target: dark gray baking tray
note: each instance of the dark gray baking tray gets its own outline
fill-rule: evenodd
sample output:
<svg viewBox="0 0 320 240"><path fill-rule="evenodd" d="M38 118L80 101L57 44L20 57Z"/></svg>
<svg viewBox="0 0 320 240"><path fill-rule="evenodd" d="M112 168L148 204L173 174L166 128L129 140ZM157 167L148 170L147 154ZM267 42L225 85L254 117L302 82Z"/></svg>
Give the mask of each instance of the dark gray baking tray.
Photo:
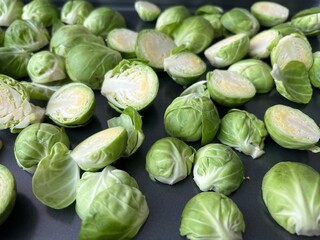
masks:
<svg viewBox="0 0 320 240"><path fill-rule="evenodd" d="M186 179L175 185L171 186L151 181L145 169L145 155L152 143L158 139L167 136L163 126L163 115L166 108L175 97L184 89L178 85L164 73L159 73L160 87L158 96L150 108L143 112L143 129L146 137L142 146L132 157L118 160L115 166L128 172L137 180L141 190L145 195L150 209L150 215L135 239L142 240L168 240L185 239L179 236L180 215L187 201L199 191L193 180L191 175ZM43 205L34 197L31 187L31 175L20 169L16 163L13 152L13 148L16 135L12 134L6 130L1 130L0 137L4 141L4 146L0 153L0 163L8 167L16 177L18 195L14 210L6 222L0 228L0 240L72 240L77 238L81 223L74 209L74 205L62 210L54 210ZM261 183L263 175L276 163L282 161L292 161L303 162L320 171L320 155L305 151L291 150L281 148L268 137L265 146L266 154L255 160L240 153L239 154L245 166L245 175L250 178L244 181L240 188L230 196L240 208L244 215L246 226L244 240L287 240L320 239L316 238L300 237L290 234L277 225L271 218L262 202L261 193ZM314 89L313 99L308 105L294 104L283 98L275 90L268 94L258 95L251 101L243 106L244 109L255 114L262 120L265 111L269 106L280 103L292 106L301 110L320 124L320 89ZM85 127L74 129L66 129L73 147L92 134L107 127L107 120L119 114L109 107L106 99L100 93L96 92L97 107L92 122ZM125 1L121 0L107 1L91 1L97 6L104 5L117 9L125 16L129 28L137 30L147 27L153 27L153 23L146 24L140 21L133 8L134 1ZM225 9L229 9L235 6L249 8L254 1L233 1L229 0L207 1L183 1L159 0L155 2L163 9L169 5L182 4L189 6L191 11L201 5L208 3L219 5ZM314 1L287 0L285 1L276 1L288 7L292 15L302 9L320 5L320 1ZM314 37L310 39L314 51L320 50L318 37ZM221 117L226 112L226 108L218 106ZM53 1L60 6L66 1ZM199 144L195 142L194 147L199 148ZM208 71L214 69L208 65Z"/></svg>

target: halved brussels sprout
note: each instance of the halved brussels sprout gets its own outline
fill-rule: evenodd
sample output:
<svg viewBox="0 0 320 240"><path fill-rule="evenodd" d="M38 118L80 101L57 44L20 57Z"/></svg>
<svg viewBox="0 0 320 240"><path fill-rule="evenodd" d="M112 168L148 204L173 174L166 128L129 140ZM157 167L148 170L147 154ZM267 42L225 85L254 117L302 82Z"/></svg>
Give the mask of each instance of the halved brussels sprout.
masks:
<svg viewBox="0 0 320 240"><path fill-rule="evenodd" d="M22 9L24 5L23 1L17 0L4 0L0 1L0 26L8 27L11 23L17 19L20 19L22 14Z"/></svg>
<svg viewBox="0 0 320 240"><path fill-rule="evenodd" d="M118 52L106 46L95 43L82 43L77 45L76 45L70 49L65 59L66 70L67 74L71 80L75 82L79 82L85 84L94 90L100 90L104 79L104 75L110 70L117 66L122 59L121 54Z"/></svg>
<svg viewBox="0 0 320 240"><path fill-rule="evenodd" d="M261 26L270 27L277 25L284 22L288 19L289 15L289 9L281 4L269 1L258 1L253 4L250 9L252 13L258 20L261 25Z"/></svg>
<svg viewBox="0 0 320 240"><path fill-rule="evenodd" d="M298 109L293 108L285 105L278 104L270 107L266 110L264 117L265 124L269 134L274 141L281 146L285 148L303 150L308 150L316 153L320 151L320 147L316 146L320 138L320 129L313 119Z"/></svg>
<svg viewBox="0 0 320 240"><path fill-rule="evenodd" d="M154 70L143 62L138 60L127 60L123 59L114 69L107 72L101 89L101 94L106 97L110 105L117 110L122 110L130 106L139 111L143 110L150 106L156 97L158 92L159 86L159 82L158 77Z"/></svg>
<svg viewBox="0 0 320 240"><path fill-rule="evenodd" d="M320 19L320 7L314 7L312 8L303 10L295 14L291 19L291 24L299 29L307 36L315 36L319 34L320 32L320 22L319 17Z"/></svg>
<svg viewBox="0 0 320 240"><path fill-rule="evenodd" d="M161 12L161 9L155 4L151 2L145 1L136 1L134 5L135 10L140 18L141 20L149 22L149 21L153 21L157 19Z"/></svg>
<svg viewBox="0 0 320 240"><path fill-rule="evenodd" d="M244 57L249 51L250 44L249 37L245 34L241 33L226 38L219 41L215 43L204 51L204 55L209 61L212 66L219 68L225 67L230 65L238 61Z"/></svg>
<svg viewBox="0 0 320 240"><path fill-rule="evenodd" d="M300 236L320 236L320 227L319 223L320 209L320 174L313 168L303 163L286 161L288 162L280 162L276 164L264 175L262 183L262 194L263 200L271 216L279 225L292 234L296 234Z"/></svg>
<svg viewBox="0 0 320 240"><path fill-rule="evenodd" d="M77 145L71 152L71 156L74 160L78 164L80 168L86 171L96 171L105 167L116 161L124 154L127 144L127 140L128 136L125 128L119 126L105 129L98 132L90 136Z"/></svg>
<svg viewBox="0 0 320 240"><path fill-rule="evenodd" d="M228 69L228 71L234 72L239 74L243 76L251 81L255 87L257 93L266 93L271 91L274 87L274 80L270 73L272 69L271 68L267 63L257 59L245 59L237 62L231 65Z"/></svg>
<svg viewBox="0 0 320 240"><path fill-rule="evenodd" d="M228 239L237 240L242 239L242 234L245 230L245 222L241 211L232 199L220 193L212 192L202 192L197 194L188 201L185 206L182 213L180 227L180 235L185 236L189 239Z"/></svg>
<svg viewBox="0 0 320 240"><path fill-rule="evenodd" d="M15 205L17 192L16 186L16 182L14 176L10 170L5 166L1 164L0 165L0 226L5 222L11 213Z"/></svg>
<svg viewBox="0 0 320 240"><path fill-rule="evenodd" d="M264 141L268 134L264 122L256 117L255 115L244 110L235 109L231 109L227 113L221 120L221 124L217 136L218 140L222 143L234 148L239 151L245 153L243 154L250 155L254 159L259 157L264 154Z"/></svg>
<svg viewBox="0 0 320 240"><path fill-rule="evenodd" d="M89 1L81 0L71 0L64 3L61 10L61 20L63 23L70 24L77 24L81 25L91 12L94 8L94 7Z"/></svg>
<svg viewBox="0 0 320 240"><path fill-rule="evenodd" d="M46 113L53 122L60 126L69 127L79 127L87 124L91 118L94 112L95 108L95 96L93 90L84 84L80 83L70 83L63 86L56 91L50 98L47 104Z"/></svg>
<svg viewBox="0 0 320 240"><path fill-rule="evenodd" d="M317 51L313 53L313 63L310 69L309 70L309 75L310 81L313 86L317 88L320 88L320 51ZM1 51L1 47L0 49ZM0 58L1 60L1 56Z"/></svg>
<svg viewBox="0 0 320 240"><path fill-rule="evenodd" d="M221 144L216 144L212 143L204 146L197 150L195 157L195 161L193 169L193 179L201 191L208 191L212 190L226 195L230 194L239 188L244 179L244 167L242 162L239 156L228 146Z"/></svg>
<svg viewBox="0 0 320 240"><path fill-rule="evenodd" d="M193 147L188 145L184 142L174 137L166 137L160 139L153 143L147 153L146 158L146 169L148 173L151 180L156 181L156 180L162 183L172 185L184 179L191 173L195 155L196 151Z"/></svg>
<svg viewBox="0 0 320 240"><path fill-rule="evenodd" d="M169 36L164 33L154 29L144 29L139 32L138 35L135 48L135 51L138 58L146 60L149 65L154 68L158 70L163 70L163 64L164 58L169 57L170 53L176 46L174 42Z"/></svg>
<svg viewBox="0 0 320 240"><path fill-rule="evenodd" d="M37 123L29 126L23 129L18 135L15 141L14 146L14 153L17 163L22 169L27 171L31 173L34 173L40 160L46 157L50 154L51 150L55 143L60 142L64 144L68 149L70 146L70 141L68 136L64 129L65 128L60 128L52 124L48 123Z"/></svg>
<svg viewBox="0 0 320 240"><path fill-rule="evenodd" d="M237 73L226 70L215 69L215 70L208 72L206 77L207 81L207 85L211 98L218 103L224 106L230 107L234 107L242 105L252 99L256 95L256 90L254 84L248 79Z"/></svg>

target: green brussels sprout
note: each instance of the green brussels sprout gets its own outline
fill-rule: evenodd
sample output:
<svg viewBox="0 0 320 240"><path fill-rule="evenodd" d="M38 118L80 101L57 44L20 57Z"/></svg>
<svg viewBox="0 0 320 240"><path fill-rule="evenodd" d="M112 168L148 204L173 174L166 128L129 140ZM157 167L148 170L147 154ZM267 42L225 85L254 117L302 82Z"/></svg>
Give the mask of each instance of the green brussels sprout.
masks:
<svg viewBox="0 0 320 240"><path fill-rule="evenodd" d="M221 17L221 22L225 29L226 29L232 33L236 34L243 33L249 35L247 36L252 36L256 34L259 30L260 29L260 25L258 21L252 13L246 9L237 7L236 7L224 13Z"/></svg>
<svg viewBox="0 0 320 240"><path fill-rule="evenodd" d="M272 67L271 75L274 79L277 91L285 98L293 102L307 104L311 100L313 91L308 72L313 63L312 49L310 44L303 36L296 34L292 34L281 38L278 44L273 49L270 56Z"/></svg>
<svg viewBox="0 0 320 240"><path fill-rule="evenodd" d="M0 114L0 130L9 128L12 133L16 133L20 131L31 124L36 123L42 122L44 118L45 114L45 109L38 106L33 105L29 100L30 100L28 93L22 84L18 81L5 75L0 75L0 90L1 102L2 108Z"/></svg>
<svg viewBox="0 0 320 240"><path fill-rule="evenodd" d="M164 58L164 69L173 80L177 83L183 86L188 86L192 84L202 76L205 72L207 68L206 64L199 56L194 53L189 51L185 51L177 52L173 51L173 53L168 57Z"/></svg>
<svg viewBox="0 0 320 240"><path fill-rule="evenodd" d="M82 43L94 43L99 44L105 46L105 44L102 38L94 35L88 29L81 25L65 25L61 27L53 34L53 35L50 42L50 51L51 51L56 54L65 57L72 47L73 47Z"/></svg>
<svg viewBox="0 0 320 240"><path fill-rule="evenodd" d="M204 146L197 150L195 157L195 163L193 169L193 179L201 191L207 191L212 190L221 193L225 195L229 195L233 192L238 189L243 181L244 177L244 167L242 162L239 156L228 146L221 144L216 144L212 143Z"/></svg>
<svg viewBox="0 0 320 240"><path fill-rule="evenodd" d="M242 239L242 234L245 230L245 222L241 211L232 199L220 193L214 192L201 192L192 197L186 204L182 212L180 227L180 235L185 236L189 239L224 239L237 240Z"/></svg>
<svg viewBox="0 0 320 240"><path fill-rule="evenodd" d="M21 48L27 51L33 52L41 49L49 44L49 38L50 38L48 30L40 23L29 20L25 20L17 19L8 27L5 33L4 42L4 47L16 47Z"/></svg>
<svg viewBox="0 0 320 240"><path fill-rule="evenodd" d="M89 29L92 33L98 36L101 36L105 38L112 29L118 28L122 28L126 27L126 23L125 19L120 12L117 11L107 7L100 7L93 9L85 20L84 19L83 26L84 26Z"/></svg>
<svg viewBox="0 0 320 240"><path fill-rule="evenodd" d="M68 136L64 129L65 128L60 128L52 124L48 123L35 123L23 129L18 135L15 141L14 146L14 153L18 166L27 171L31 173L34 173L40 160L41 160L49 155L55 143L60 142L64 144L68 149L70 146L70 141Z"/></svg>
<svg viewBox="0 0 320 240"><path fill-rule="evenodd" d="M147 61L148 65L157 70L163 70L164 66L163 65L164 58L168 57L173 49L176 48L176 44L174 42L169 36L164 33L154 29L144 29L139 32L136 42L135 50L137 58L143 59Z"/></svg>
<svg viewBox="0 0 320 240"><path fill-rule="evenodd" d="M256 94L256 89L254 85L250 80L243 76L237 73L226 70L215 69L215 70L208 72L206 77L207 81L207 85L211 98L215 101L221 105L229 107L233 107L240 106L252 99Z"/></svg>
<svg viewBox="0 0 320 240"><path fill-rule="evenodd" d="M113 49L121 53L122 57L127 58L132 58L136 57L135 48L136 43L138 35L138 33L132 30L125 28L118 28L111 30L108 34L106 38L107 45L112 49Z"/></svg>
<svg viewBox="0 0 320 240"><path fill-rule="evenodd" d="M130 239L134 238L146 220L149 214L149 210L146 199L142 192L138 189L124 184L112 184L114 185L101 192L96 196L90 206L88 214L83 220L78 238L79 240L94 239Z"/></svg>
<svg viewBox="0 0 320 240"><path fill-rule="evenodd" d="M313 168L303 163L286 161L288 162L280 162L276 164L264 175L262 183L262 198L271 216L279 225L292 234L296 234L300 236L320 236L319 215L320 217L320 174Z"/></svg>
<svg viewBox="0 0 320 240"><path fill-rule="evenodd" d="M110 165L105 167L102 171L98 172L84 172L81 178L77 183L77 187L76 204L75 209L80 219L85 219L89 212L91 203L93 202L95 198L99 193L116 184L125 184L132 187L139 188L136 180L123 170L117 169L113 166Z"/></svg>
<svg viewBox="0 0 320 240"><path fill-rule="evenodd" d="M285 22L288 19L289 15L289 9L281 4L269 1L259 1L252 4L252 5L250 9L252 14L254 15L259 22L261 26L267 27L271 27Z"/></svg>
<svg viewBox="0 0 320 240"><path fill-rule="evenodd" d="M250 42L249 37L245 34L241 33L226 38L219 41L215 43L205 50L204 53L205 56L211 65L218 68L226 67L242 59L249 52Z"/></svg>
<svg viewBox="0 0 320 240"><path fill-rule="evenodd" d="M317 88L320 88L320 73L319 69L320 65L320 51L317 51L313 53L313 63L310 69L309 70L309 75L310 81L313 86ZM1 47L0 49L1 51Z"/></svg>
<svg viewBox="0 0 320 240"><path fill-rule="evenodd" d="M17 194L16 183L14 176L10 170L5 166L1 164L0 165L0 226L7 220L13 209L15 205L16 199Z"/></svg>
<svg viewBox="0 0 320 240"><path fill-rule="evenodd" d="M20 48L14 47L0 47L0 73L11 77L15 79L18 79L23 78L28 76L27 67L29 61L32 55L32 53L26 51Z"/></svg>
<svg viewBox="0 0 320 240"><path fill-rule="evenodd" d="M126 149L123 155L123 157L127 157L135 153L142 144L145 138L142 127L142 119L138 112L135 108L131 107L128 107L124 109L119 117L115 117L108 120L107 123L109 128L114 127L121 126L125 128L127 132L128 137Z"/></svg>
<svg viewBox="0 0 320 240"><path fill-rule="evenodd" d="M161 12L161 10L156 4L146 1L136 1L134 5L135 10L137 13L140 19L144 21L149 22L153 21L157 19Z"/></svg>
<svg viewBox="0 0 320 240"><path fill-rule="evenodd" d="M254 58L262 59L269 58L272 50L278 43L283 36L282 36L278 30L274 29L268 29L258 33L250 39L249 55Z"/></svg>
<svg viewBox="0 0 320 240"><path fill-rule="evenodd" d="M127 141L128 137L126 129L120 126L105 129L98 132L90 136L78 144L71 152L71 156L78 165L82 169L86 171L96 171L105 167L111 164L119 159L124 153L126 149Z"/></svg>
<svg viewBox="0 0 320 240"><path fill-rule="evenodd" d="M89 1L81 0L69 0L63 4L61 11L61 15L60 17L62 22L68 24L77 24L81 25L84 21L89 15L94 8L94 7Z"/></svg>
<svg viewBox="0 0 320 240"><path fill-rule="evenodd" d="M129 60L123 59L114 69L107 72L101 89L101 94L106 97L108 101L110 106L119 111L120 111L130 106L139 111L143 110L150 106L156 97L158 93L159 85L159 80L157 75L154 70L143 62L136 60Z"/></svg>
<svg viewBox="0 0 320 240"><path fill-rule="evenodd" d="M161 13L158 17L156 22L155 29L168 35L168 36L172 36L173 31L180 25L183 20L191 16L191 13L187 7L183 5L174 5L176 6L171 6L167 8L163 11Z"/></svg>
<svg viewBox="0 0 320 240"><path fill-rule="evenodd" d="M320 129L313 119L298 109L281 104L277 104L272 106L267 109L264 115L264 119L267 130L272 139L278 144L283 147L289 149L308 150L316 153L320 151L320 147L316 146L316 145L320 138Z"/></svg>
<svg viewBox="0 0 320 240"><path fill-rule="evenodd" d="M193 147L188 145L184 142L174 137L165 137L158 140L152 144L147 153L146 158L146 166L145 166L151 180L156 181L156 180L162 183L172 185L183 180L191 173L195 155L196 151Z"/></svg>
<svg viewBox="0 0 320 240"><path fill-rule="evenodd" d="M174 41L177 46L184 46L190 51L196 54L200 53L208 47L212 43L214 36L213 29L209 21L201 16L192 16L183 20L179 26L174 30L172 34Z"/></svg>
<svg viewBox="0 0 320 240"><path fill-rule="evenodd" d="M185 94L185 95L176 97L169 105L166 109L164 115L164 124L166 132L171 136L178 138L182 140L190 142L194 142L200 140L202 145L206 144L212 141L216 134L218 130L220 123L220 119L218 111L213 102L208 96L204 96L196 92L196 93Z"/></svg>
<svg viewBox="0 0 320 240"><path fill-rule="evenodd" d="M189 95L190 94L194 94L200 96L202 96L210 98L210 96L209 92L207 88L207 81L205 80L199 80L183 90L180 95L181 96Z"/></svg>
<svg viewBox="0 0 320 240"><path fill-rule="evenodd" d="M95 106L95 96L93 90L84 84L80 83L70 83L65 85L60 88L55 92L53 94L48 101L46 111L46 115L55 123L60 126L73 128L74 127L80 127L87 124L91 118L94 112Z"/></svg>
<svg viewBox="0 0 320 240"><path fill-rule="evenodd" d="M219 6L208 4L204 5L203 5L196 9L195 14L195 15L199 15L214 14L223 14L223 9Z"/></svg>
<svg viewBox="0 0 320 240"><path fill-rule="evenodd" d="M68 53L65 59L66 70L67 74L72 81L77 82L83 83L85 84L94 90L100 90L104 80L104 76L107 72L115 67L122 59L121 54L118 52L106 46L95 43L81 43L71 48Z"/></svg>
<svg viewBox="0 0 320 240"><path fill-rule="evenodd" d="M243 76L251 81L255 87L257 93L266 93L271 91L274 87L274 80L270 73L272 69L271 68L268 64L260 60L256 59L245 59L237 62L229 66L228 71L234 72L239 74Z"/></svg>
<svg viewBox="0 0 320 240"><path fill-rule="evenodd" d="M272 29L279 31L282 36L284 36L292 34L298 34L302 36L305 34L298 28L292 25L291 22L286 22L284 23L283 23L276 25L271 28Z"/></svg>
<svg viewBox="0 0 320 240"><path fill-rule="evenodd" d="M76 185L80 178L80 173L79 168L75 161L70 157L70 152L69 148L65 146L62 142L56 142L52 147L49 155L44 158L39 162L35 172L32 178L32 190L37 199L45 205L55 209L62 209L67 207L75 201L76 197Z"/></svg>
<svg viewBox="0 0 320 240"><path fill-rule="evenodd" d="M314 8L306 9L300 11L293 16L292 16L291 20L291 24L299 29L307 36L317 36L320 32L320 19L319 21L320 13L320 7L312 7Z"/></svg>
<svg viewBox="0 0 320 240"><path fill-rule="evenodd" d="M17 19L20 19L22 14L22 11L24 4L21 0L3 0L1 1L0 2L0 26L8 27L11 23Z"/></svg>
<svg viewBox="0 0 320 240"><path fill-rule="evenodd" d="M55 19L59 19L60 15L58 8L55 4L51 3L51 0L33 0L23 6L21 18L25 20L30 20L37 21L41 23L46 27L50 27Z"/></svg>
<svg viewBox="0 0 320 240"><path fill-rule="evenodd" d="M244 110L234 109L230 109L227 113L221 120L221 124L217 136L218 140L222 143L229 146L234 148L239 151L245 153L243 154L250 155L254 159L259 157L264 154L264 141L268 134L267 130L263 121L257 118L255 115Z"/></svg>
<svg viewBox="0 0 320 240"><path fill-rule="evenodd" d="M60 80L66 79L67 77L65 66L65 59L61 56L55 54L47 50L43 50L32 55L28 63L27 68L28 75L33 82L38 83L48 83Z"/></svg>

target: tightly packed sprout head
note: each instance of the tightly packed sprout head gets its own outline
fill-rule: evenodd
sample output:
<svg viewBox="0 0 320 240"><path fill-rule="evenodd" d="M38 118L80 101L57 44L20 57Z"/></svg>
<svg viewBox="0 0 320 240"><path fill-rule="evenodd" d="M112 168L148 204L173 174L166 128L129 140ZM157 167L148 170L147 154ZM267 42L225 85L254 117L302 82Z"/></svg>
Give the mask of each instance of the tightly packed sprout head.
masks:
<svg viewBox="0 0 320 240"><path fill-rule="evenodd" d="M291 19L291 24L299 29L307 36L317 36L320 32L320 19L319 21L320 13L320 7L313 7L315 8L306 9L299 12L294 15Z"/></svg>
<svg viewBox="0 0 320 240"><path fill-rule="evenodd" d="M21 17L22 13L22 9L24 5L23 1L19 0L2 0L0 3L0 26L8 27L14 20L22 18Z"/></svg>
<svg viewBox="0 0 320 240"><path fill-rule="evenodd" d="M68 24L77 24L82 25L84 21L88 16L94 8L92 4L88 1L83 0L79 0L75 1L71 0L66 2L65 3L62 7L61 12L61 17L60 17L62 22Z"/></svg>
<svg viewBox="0 0 320 240"><path fill-rule="evenodd" d="M142 20L148 22L156 20L159 15L160 15L161 11L161 10L156 4L146 1L136 1L134 5L135 10L140 18Z"/></svg>

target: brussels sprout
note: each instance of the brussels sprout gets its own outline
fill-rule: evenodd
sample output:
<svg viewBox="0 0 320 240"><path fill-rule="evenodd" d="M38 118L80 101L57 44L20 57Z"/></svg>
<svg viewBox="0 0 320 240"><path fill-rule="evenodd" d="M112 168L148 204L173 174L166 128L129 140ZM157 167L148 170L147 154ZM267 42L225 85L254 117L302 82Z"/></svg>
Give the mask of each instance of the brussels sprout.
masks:
<svg viewBox="0 0 320 240"><path fill-rule="evenodd" d="M0 1L0 26L3 26L8 27L11 23L17 19L20 19L22 14L22 9L24 5L24 4L22 1L18 0L4 0Z"/></svg>
<svg viewBox="0 0 320 240"><path fill-rule="evenodd" d="M32 53L26 51L20 48L14 47L1 47L0 50L0 73L11 77L17 79L23 78L28 76L27 67L29 61L32 55Z"/></svg>
<svg viewBox="0 0 320 240"><path fill-rule="evenodd" d="M281 146L285 148L294 149L304 150L308 150L316 153L320 151L320 147L316 146L316 145L320 138L320 129L313 119L298 109L293 108L285 105L278 104L268 108L265 113L264 118L265 124L268 132L273 140Z"/></svg>
<svg viewBox="0 0 320 240"><path fill-rule="evenodd" d="M221 120L221 124L217 136L220 142L234 148L239 151L245 153L243 154L249 155L254 159L260 157L264 152L264 143L265 139L268 134L264 122L256 117L255 115L244 110L234 109L230 109L227 113Z"/></svg>
<svg viewBox="0 0 320 240"><path fill-rule="evenodd" d="M290 35L291 34L300 34L302 36L305 34L298 28L292 25L291 22L285 22L287 23L282 23L275 26L270 29L273 29L279 31L282 36Z"/></svg>
<svg viewBox="0 0 320 240"><path fill-rule="evenodd" d="M193 16L187 18L181 22L181 24L174 30L172 34L174 41L177 46L184 46L193 53L197 54L201 52L207 48L211 43L213 41L214 35L213 29L209 21L201 16Z"/></svg>
<svg viewBox="0 0 320 240"><path fill-rule="evenodd" d="M205 56L212 66L219 68L225 67L230 65L242 59L249 51L250 44L249 37L245 34L240 33L226 38L219 41L215 43L204 51Z"/></svg>
<svg viewBox="0 0 320 240"><path fill-rule="evenodd" d="M98 7L91 11L87 18L84 20L83 25L84 26L89 29L92 33L98 36L101 36L105 38L109 32L113 29L118 28L122 28L126 27L126 22L124 18L121 13L117 11L107 7Z"/></svg>
<svg viewBox="0 0 320 240"><path fill-rule="evenodd" d="M81 43L71 48L68 53L65 59L66 68L67 74L72 81L77 82L83 83L95 90L100 90L104 79L104 75L110 70L114 68L121 60L122 58L120 53L106 46L95 43Z"/></svg>
<svg viewBox="0 0 320 240"><path fill-rule="evenodd" d="M205 80L199 80L188 87L181 92L180 96L186 96L184 95L194 94L200 96L202 96L210 98L210 96L209 92L207 88L207 81Z"/></svg>
<svg viewBox="0 0 320 240"><path fill-rule="evenodd" d="M109 47L121 53L121 55L125 58L132 58L136 56L135 49L135 45L137 40L138 34L138 33L129 29L123 28L118 28L111 30L108 34L106 40L108 47Z"/></svg>
<svg viewBox="0 0 320 240"><path fill-rule="evenodd" d="M130 106L139 111L143 110L150 106L156 97L158 92L159 86L159 82L158 77L154 70L143 62L136 60L127 60L123 59L114 69L107 72L101 89L101 94L106 97L111 107L115 109L120 111Z"/></svg>
<svg viewBox="0 0 320 240"><path fill-rule="evenodd" d="M59 19L60 15L58 8L55 4L51 3L51 0L33 0L23 6L21 18L25 20L30 20L37 21L41 23L45 26L47 27L51 26L53 22L55 19Z"/></svg>
<svg viewBox="0 0 320 240"><path fill-rule="evenodd" d="M239 74L243 76L251 81L255 87L257 93L265 93L269 92L273 89L274 85L274 81L273 78L270 73L272 69L271 68L268 64L260 60L256 59L245 59L237 62L228 67L228 71L234 72Z"/></svg>
<svg viewBox="0 0 320 240"><path fill-rule="evenodd" d="M45 205L55 209L60 209L64 208L68 206L74 202L76 198L76 184L80 177L80 173L79 168L76 163L70 156L70 150L61 142L56 142L52 147L49 155L44 158L39 162L35 172L32 178L32 190L37 199Z"/></svg>
<svg viewBox="0 0 320 240"><path fill-rule="evenodd" d="M252 36L256 34L259 30L260 29L260 25L257 19L248 10L243 8L236 7L224 13L221 17L221 22L224 27L225 28L229 31L235 34L244 33L248 35L248 36Z"/></svg>
<svg viewBox="0 0 320 240"><path fill-rule="evenodd" d="M0 113L0 130L10 128L11 133L15 133L19 132L30 124L42 122L45 114L45 109L34 105L30 102L29 96L27 92L21 83L16 80L9 77L5 75L0 75L0 87L1 105L2 107Z"/></svg>
<svg viewBox="0 0 320 240"><path fill-rule="evenodd" d="M71 0L64 3L61 10L61 21L67 24L77 24L81 25L91 12L94 8L94 7L89 1L81 0Z"/></svg>
<svg viewBox="0 0 320 240"><path fill-rule="evenodd" d="M88 29L81 25L67 25L60 27L53 35L50 42L50 51L51 51L56 54L61 56L66 57L67 54L72 47L82 43L96 43L105 46L105 44L102 38L98 37L91 33Z"/></svg>
<svg viewBox="0 0 320 240"><path fill-rule="evenodd" d="M268 29L263 31L262 31L251 38L250 41L249 53L248 53L251 57L260 59L269 58L272 50L278 43L282 37L282 36L278 30L274 29Z"/></svg>
<svg viewBox="0 0 320 240"><path fill-rule="evenodd" d="M136 1L134 5L135 10L140 18L142 20L148 22L153 21L157 19L161 12L161 10L156 4L146 1Z"/></svg>
<svg viewBox="0 0 320 240"><path fill-rule="evenodd" d="M46 157L50 154L52 147L58 142L63 143L68 149L70 146L70 142L69 138L64 129L56 126L49 123L35 123L23 129L18 135L15 141L14 146L14 153L17 163L22 169L27 171L31 173L34 173L40 160Z"/></svg>
<svg viewBox="0 0 320 240"><path fill-rule="evenodd" d="M242 234L245 230L245 222L242 213L238 207L233 201L232 199L222 194L214 192L201 192L190 199L185 206L182 213L180 227L180 235L185 236L189 239L219 239L238 240L242 239Z"/></svg>
<svg viewBox="0 0 320 240"><path fill-rule="evenodd" d="M112 184L114 185L101 192L96 196L90 206L88 214L83 220L78 238L79 240L94 239L132 239L138 232L146 220L149 214L149 209L145 197L139 189L123 184Z"/></svg>
<svg viewBox="0 0 320 240"><path fill-rule="evenodd" d="M46 50L44 50L33 54L28 63L27 68L28 74L31 80L36 83L49 83L51 82L65 79L67 77L65 67L65 61L63 57Z"/></svg>
<svg viewBox="0 0 320 240"><path fill-rule="evenodd" d="M126 149L123 155L123 157L127 157L131 155L136 152L143 142L145 137L143 132L142 125L142 119L137 110L132 107L126 107L119 117L115 117L110 119L107 121L108 125L109 128L114 127L121 126L125 128L127 132L128 136L127 144Z"/></svg>
<svg viewBox="0 0 320 240"><path fill-rule="evenodd" d="M139 32L138 35L135 48L135 51L138 58L146 60L150 66L158 70L163 70L163 64L164 58L169 57L170 53L176 46L173 40L166 34L156 30L152 29L144 29Z"/></svg>
<svg viewBox="0 0 320 240"><path fill-rule="evenodd" d="M172 36L173 31L180 25L183 20L191 16L191 14L189 10L186 6L180 5L176 5L167 8L163 11L161 13L158 17L156 22L155 29L168 35L168 36Z"/></svg>
<svg viewBox="0 0 320 240"><path fill-rule="evenodd" d="M166 132L171 136L176 137L185 141L192 142L200 140L202 145L206 144L212 141L216 134L218 130L220 123L220 118L217 109L212 101L209 97L200 95L199 93L192 93L177 97L169 104L169 105L166 109L164 115L164 124Z"/></svg>
<svg viewBox="0 0 320 240"><path fill-rule="evenodd" d="M77 183L77 187L76 204L75 208L78 215L81 219L85 219L89 212L91 203L93 202L95 198L99 193L116 184L125 184L132 187L139 188L136 180L132 177L126 172L109 165L104 168L101 172L85 172Z"/></svg>
<svg viewBox="0 0 320 240"><path fill-rule="evenodd" d="M284 97L293 102L307 104L311 99L313 91L308 72L313 63L312 49L310 44L304 37L297 34L292 34L281 38L278 44L272 50L270 58L271 58L272 70L271 74L274 78L277 91Z"/></svg>
<svg viewBox="0 0 320 240"><path fill-rule="evenodd" d="M289 9L281 4L269 1L259 1L252 4L252 5L250 9L252 14L256 17L261 25L261 26L270 27L277 25L284 22L288 19L289 15Z"/></svg>
<svg viewBox="0 0 320 240"><path fill-rule="evenodd" d="M128 136L125 128L119 126L102 130L90 136L77 145L71 152L71 156L79 166L82 169L86 171L96 171L105 167L118 160L122 156L125 151L127 143Z"/></svg>
<svg viewBox="0 0 320 240"><path fill-rule="evenodd" d="M93 90L87 86L81 83L70 83L63 86L56 91L50 98L47 104L46 113L53 122L60 126L69 127L79 127L84 125L88 123L92 116L95 108L95 96Z"/></svg>
<svg viewBox="0 0 320 240"><path fill-rule="evenodd" d="M196 9L195 14L195 15L199 15L214 14L223 14L223 9L221 7L209 4L205 4L207 5L200 6L200 7Z"/></svg>
<svg viewBox="0 0 320 240"><path fill-rule="evenodd" d="M5 166L1 164L0 165L0 226L5 222L11 213L15 205L17 192L16 186L16 182L14 176L10 170Z"/></svg>
<svg viewBox="0 0 320 240"><path fill-rule="evenodd" d="M213 100L220 104L224 106L230 107L234 107L242 105L252 99L256 95L256 90L254 84L249 80L241 75L237 73L225 70L214 69L216 70L211 71L207 73L207 84L210 95Z"/></svg>
<svg viewBox="0 0 320 240"><path fill-rule="evenodd" d="M228 146L221 144L215 144L211 143L204 146L197 150L195 157L195 162L193 170L193 178L195 182L201 191L207 191L212 190L226 195L230 194L239 188L244 178L244 167L242 162L239 156Z"/></svg>
<svg viewBox="0 0 320 240"><path fill-rule="evenodd" d="M320 209L320 174L313 168L305 164L297 162L280 162L273 166L265 175L262 182L262 194L263 200L271 216L279 225L292 234L307 236L320 236L320 227L319 223Z"/></svg>
<svg viewBox="0 0 320 240"><path fill-rule="evenodd" d="M317 51L313 53L313 63L310 69L309 70L309 75L310 81L313 86L317 88L320 88L320 55L320 51ZM1 47L0 49L1 51Z"/></svg>
<svg viewBox="0 0 320 240"><path fill-rule="evenodd" d="M307 36L315 36L319 34L320 32L320 23L319 19L320 15L320 7L313 7L315 8L306 9L299 12L294 15L291 19L291 24L299 29Z"/></svg>
<svg viewBox="0 0 320 240"><path fill-rule="evenodd" d="M196 151L193 147L188 145L184 142L174 137L164 137L154 142L148 151L146 157L146 169L148 173L151 180L156 181L156 180L162 183L172 185L183 180L191 173L195 155Z"/></svg>
<svg viewBox="0 0 320 240"><path fill-rule="evenodd" d="M13 22L7 29L5 33L4 44L5 47L16 47L24 49L24 50L32 52L37 51L48 45L50 36L48 30L40 23L29 20L22 20L18 19Z"/></svg>
<svg viewBox="0 0 320 240"><path fill-rule="evenodd" d="M170 56L164 59L164 69L173 80L182 86L186 86L190 85L200 78L205 72L207 68L206 64L199 56L192 52L188 51L177 52L177 53L173 52Z"/></svg>

